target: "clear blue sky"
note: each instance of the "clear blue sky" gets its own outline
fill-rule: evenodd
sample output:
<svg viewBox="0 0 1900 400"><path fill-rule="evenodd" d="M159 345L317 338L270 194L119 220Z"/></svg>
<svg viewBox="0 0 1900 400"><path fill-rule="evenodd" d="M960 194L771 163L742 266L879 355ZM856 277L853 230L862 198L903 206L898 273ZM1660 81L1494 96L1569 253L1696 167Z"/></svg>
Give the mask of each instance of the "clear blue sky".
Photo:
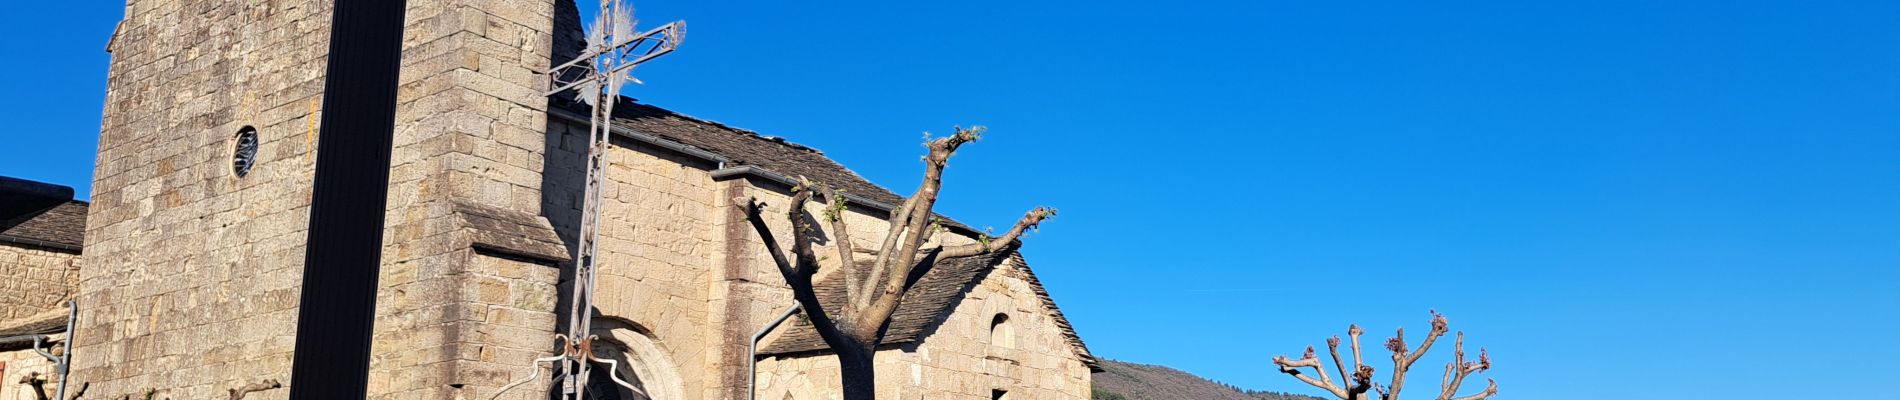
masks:
<svg viewBox="0 0 1900 400"><path fill-rule="evenodd" d="M916 186L921 131L945 132L954 124L986 124L992 133L952 161L941 210L975 225L1004 225L1038 203L1059 206L1063 214L1030 239L1027 255L1096 355L1167 365L1246 387L1317 394L1267 364L1273 354L1294 354L1355 322L1369 328L1371 348L1400 324L1422 334L1433 307L1493 353L1505 399L1849 397L1894 379L1900 348L1882 339L1900 330L1900 27L1900 3L1885 1L1597 1L1558 5L1523 2L1056 2L964 1L922 6L867 2L638 2L644 21L690 20L683 50L638 71L648 84L629 91L647 102L815 146L873 180L905 192ZM0 173L87 187L103 92L106 38L121 11L116 5L69 1L14 4L0 21L7 79L0 94ZM1414 397L1433 386L1449 348L1442 346L1413 379Z"/></svg>

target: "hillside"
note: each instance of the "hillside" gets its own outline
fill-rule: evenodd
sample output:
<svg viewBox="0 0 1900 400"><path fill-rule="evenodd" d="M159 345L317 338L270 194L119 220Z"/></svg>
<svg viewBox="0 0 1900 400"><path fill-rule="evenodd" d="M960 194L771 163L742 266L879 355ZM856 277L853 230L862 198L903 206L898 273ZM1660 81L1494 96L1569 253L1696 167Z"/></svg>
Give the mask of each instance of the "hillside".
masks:
<svg viewBox="0 0 1900 400"><path fill-rule="evenodd" d="M1100 362L1104 371L1093 374L1095 400L1323 400L1318 397L1262 391L1244 391L1232 386L1203 378L1178 370L1163 366L1131 363L1104 359Z"/></svg>

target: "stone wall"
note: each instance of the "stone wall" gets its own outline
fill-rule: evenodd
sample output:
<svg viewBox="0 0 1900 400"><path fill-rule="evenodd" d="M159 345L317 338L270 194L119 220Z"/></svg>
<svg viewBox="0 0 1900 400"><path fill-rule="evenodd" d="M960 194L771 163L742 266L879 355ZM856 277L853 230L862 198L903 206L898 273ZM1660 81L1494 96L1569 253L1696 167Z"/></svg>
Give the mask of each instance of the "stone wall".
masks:
<svg viewBox="0 0 1900 400"><path fill-rule="evenodd" d="M544 69L549 65L556 0L411 0L407 8L383 257L370 368L372 399L419 398L485 398L528 372L533 359L552 353L559 301L560 263L567 260L567 251L542 215L544 153L548 144ZM539 398L547 386L539 381L503 396L509 399Z"/></svg>
<svg viewBox="0 0 1900 400"><path fill-rule="evenodd" d="M949 317L937 324L923 340L882 350L876 356L879 398L916 398L990 400L1000 389L1012 399L1089 399L1091 370L1079 360L1031 286L1022 278L1020 267L1011 261L989 274L957 305ZM776 357L761 360L758 394L760 399L824 399L838 396L839 372L835 358L826 354L786 358ZM1013 332L1011 345L993 343L992 324L998 314L1006 315L1007 329Z"/></svg>
<svg viewBox="0 0 1900 400"><path fill-rule="evenodd" d="M608 154L607 184L602 193L603 228L601 232L596 304L598 319L620 321L634 327L623 334L640 335L659 349L677 381L648 375L641 380L654 392L677 390L687 399L711 398L705 390L718 376L713 352L720 339L709 293L714 281L713 260L717 250L714 204L715 184L708 174L715 164L629 140L616 139ZM548 173L550 192L571 193L545 210L559 231L566 235L578 234L579 224L587 134L587 125L557 121L550 128L563 142L549 153L550 165L563 165L563 171Z"/></svg>
<svg viewBox="0 0 1900 400"><path fill-rule="evenodd" d="M63 308L61 303L74 293L78 282L80 255L72 252L25 245L0 242L0 275L7 278L0 282L0 321L25 317L58 308Z"/></svg>
<svg viewBox="0 0 1900 400"><path fill-rule="evenodd" d="M78 301L82 308L76 332L72 387L90 381L89 398L138 397L151 388L170 398L211 398L225 395L225 390L261 379L288 380L314 157L310 150L315 139L330 21L330 2L313 0L129 0L123 24L114 38L87 226L85 267L80 270ZM235 134L244 126L256 127L260 143L256 166L242 179L231 171ZM285 390L255 393L257 399L285 398Z"/></svg>
<svg viewBox="0 0 1900 400"><path fill-rule="evenodd" d="M288 381L296 318L330 20L329 0L129 0L125 20L114 42L87 235L88 266L78 273L81 317L75 342L74 382L92 382L91 397L114 398L155 389L171 399L224 397L226 389L262 379ZM553 1L447 0L410 2L405 40L379 316L372 362L374 396L442 398L491 393L551 344L561 250L535 252L495 245L479 251L485 234L471 224L467 206L538 217L546 103L537 71L548 66ZM231 172L233 137L244 126L255 127L261 142L256 166L242 179ZM251 398L284 398L287 389L254 393ZM560 247L544 220L537 228ZM533 230L532 223L504 225Z"/></svg>

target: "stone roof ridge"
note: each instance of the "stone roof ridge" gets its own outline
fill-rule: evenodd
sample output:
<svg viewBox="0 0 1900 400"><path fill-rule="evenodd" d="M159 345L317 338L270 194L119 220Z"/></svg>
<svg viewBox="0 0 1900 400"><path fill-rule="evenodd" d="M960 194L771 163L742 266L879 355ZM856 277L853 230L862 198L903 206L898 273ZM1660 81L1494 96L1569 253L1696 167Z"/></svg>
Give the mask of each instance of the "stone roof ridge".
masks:
<svg viewBox="0 0 1900 400"><path fill-rule="evenodd" d="M662 147L677 146L702 155L715 157L727 167L753 166L792 180L802 177L827 184L860 198L888 205L901 204L903 197L889 189L871 182L861 174L832 160L820 150L784 139L688 115L623 97L628 104L624 107L616 107L614 114L616 131L632 132L637 140L641 134L664 140ZM552 107L577 116L587 114L586 105L563 99Z"/></svg>
<svg viewBox="0 0 1900 400"><path fill-rule="evenodd" d="M742 134L741 136L753 138L824 157L829 158L822 149L792 141L784 136L768 135L750 129L739 127L714 120L695 116L641 102L636 99L623 96L622 100L633 105L652 109L657 112L669 114L691 121L705 124ZM841 164L837 164L838 168L855 179L866 182L871 182L861 174L850 168ZM882 189L889 191L881 185L877 185ZM792 176L798 178L803 176ZM834 184L838 183L824 182Z"/></svg>
<svg viewBox="0 0 1900 400"><path fill-rule="evenodd" d="M650 108L654 111L668 114L694 122L702 123L737 133L742 134L741 136L749 137L816 154L823 155L823 151L814 147L794 142L782 136L766 135L750 129L739 127L714 120L691 115L641 102L633 98L622 96L621 99L627 103L636 106Z"/></svg>

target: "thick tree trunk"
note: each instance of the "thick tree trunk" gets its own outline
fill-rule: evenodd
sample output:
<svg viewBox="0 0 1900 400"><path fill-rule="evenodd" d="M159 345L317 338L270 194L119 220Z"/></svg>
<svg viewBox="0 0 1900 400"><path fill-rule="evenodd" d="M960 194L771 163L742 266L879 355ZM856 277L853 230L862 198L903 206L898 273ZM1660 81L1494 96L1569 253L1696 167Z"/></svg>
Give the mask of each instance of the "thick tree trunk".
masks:
<svg viewBox="0 0 1900 400"><path fill-rule="evenodd" d="M874 362L874 351L869 348L838 351L836 353L841 369L842 400L876 400L876 380Z"/></svg>

